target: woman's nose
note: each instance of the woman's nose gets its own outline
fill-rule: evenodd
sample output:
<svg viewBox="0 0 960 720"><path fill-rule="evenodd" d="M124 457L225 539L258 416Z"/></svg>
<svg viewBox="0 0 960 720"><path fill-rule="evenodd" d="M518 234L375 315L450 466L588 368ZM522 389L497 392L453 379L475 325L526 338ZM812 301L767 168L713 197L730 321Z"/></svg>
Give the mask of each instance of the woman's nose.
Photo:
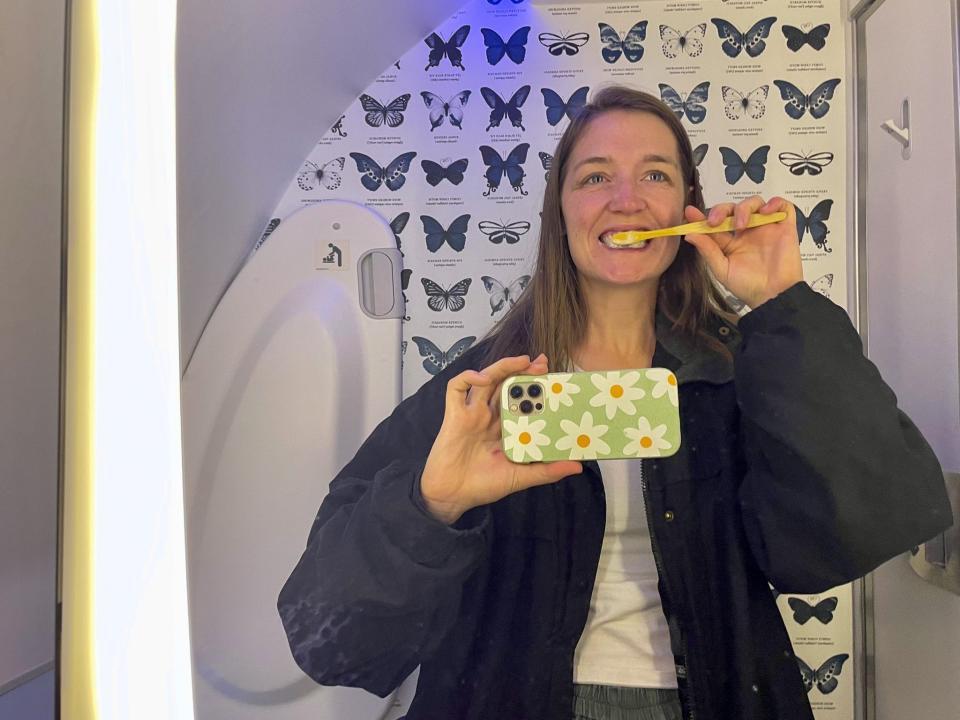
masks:
<svg viewBox="0 0 960 720"><path fill-rule="evenodd" d="M647 205L643 188L637 183L633 181L622 181L615 184L610 202L610 209L614 211L630 213L640 211L646 208Z"/></svg>

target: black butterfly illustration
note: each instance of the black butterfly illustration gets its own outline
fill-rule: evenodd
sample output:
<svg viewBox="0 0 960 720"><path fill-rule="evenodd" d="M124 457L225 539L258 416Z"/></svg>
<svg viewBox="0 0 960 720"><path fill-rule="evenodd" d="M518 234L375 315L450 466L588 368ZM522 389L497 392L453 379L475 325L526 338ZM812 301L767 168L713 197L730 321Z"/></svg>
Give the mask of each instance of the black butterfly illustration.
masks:
<svg viewBox="0 0 960 720"><path fill-rule="evenodd" d="M365 120L370 127L379 127L385 124L390 127L396 127L403 123L404 119L403 113L406 109L411 96L409 93L405 93L385 105L368 94L360 94L359 99L362 109L366 111Z"/></svg>
<svg viewBox="0 0 960 720"><path fill-rule="evenodd" d="M604 61L611 64L617 61L622 55L631 63L639 62L645 52L641 42L645 40L648 21L644 20L633 25L622 38L614 28L605 23L599 22L600 40L602 44L601 55Z"/></svg>
<svg viewBox="0 0 960 720"><path fill-rule="evenodd" d="M272 218L267 225L255 246L254 251L258 249L274 231L278 227L281 222L281 218Z"/></svg>
<svg viewBox="0 0 960 720"><path fill-rule="evenodd" d="M544 170L544 177L546 181L549 176L549 172L552 166L553 156L554 155L541 151L538 154L541 164Z"/></svg>
<svg viewBox="0 0 960 720"><path fill-rule="evenodd" d="M764 50L766 46L765 40L769 35L770 30L776 21L777 17L769 17L756 22L747 32L741 32L729 21L719 18L712 18L711 22L716 26L721 43L721 47L724 53L732 58L737 57L743 49L751 58L759 56Z"/></svg>
<svg viewBox="0 0 960 720"><path fill-rule="evenodd" d="M526 47L530 26L523 26L514 31L506 42L495 30L487 28L480 28L486 48L486 57L490 65L497 65L505 55L516 64L522 63L525 57Z"/></svg>
<svg viewBox="0 0 960 720"><path fill-rule="evenodd" d="M740 120L745 114L754 119L760 119L765 114L769 85L762 85L745 94L729 86L722 86L722 95L724 103L724 110L727 117L732 120Z"/></svg>
<svg viewBox="0 0 960 720"><path fill-rule="evenodd" d="M456 218L446 230L436 219L426 215L421 215L420 218L423 224L423 230L425 234L426 246L430 252L437 252L445 242L457 252L461 252L465 247L466 237L470 215L464 214Z"/></svg>
<svg viewBox="0 0 960 720"><path fill-rule="evenodd" d="M423 277L421 281L428 299L427 304L430 309L438 312L446 309L456 312L462 310L465 306L465 297L472 282L471 278L466 278L456 283L447 290L433 280Z"/></svg>
<svg viewBox="0 0 960 720"><path fill-rule="evenodd" d="M421 91L421 96L429 112L431 131L443 123L445 118L449 118L449 123L462 130L463 110L471 94L472 90L463 90L446 100L428 91Z"/></svg>
<svg viewBox="0 0 960 720"><path fill-rule="evenodd" d="M756 148L745 160L735 151L728 147L720 146L719 148L723 161L725 178L729 184L735 184L745 173L754 183L759 183L764 180L769 149L769 144Z"/></svg>
<svg viewBox="0 0 960 720"><path fill-rule="evenodd" d="M526 173L521 165L525 162L529 147L529 143L520 143L504 158L490 146L482 145L479 148L484 163L488 166L485 175L487 182L487 190L483 193L485 197L498 189L502 178L506 176L512 188L523 196L528 194L523 188L523 181Z"/></svg>
<svg viewBox="0 0 960 720"><path fill-rule="evenodd" d="M543 32L538 35L538 39L541 44L546 47L551 55L558 56L562 54L569 56L577 54L580 48L586 44L589 40L589 34L585 32L579 32L568 35L560 35L549 32Z"/></svg>
<svg viewBox="0 0 960 720"><path fill-rule="evenodd" d="M462 158L451 163L445 167L431 160L421 160L421 166L425 173L427 182L432 186L436 186L445 179L449 181L454 185L458 185L464 180L464 173L468 166L468 158Z"/></svg>
<svg viewBox="0 0 960 720"><path fill-rule="evenodd" d="M832 249L826 247L827 240L826 236L830 232L825 223L829 218L833 202L833 199L824 199L815 206L808 216L804 215L803 211L795 207L798 239L802 241L804 232L809 231L812 238L818 248L832 253Z"/></svg>
<svg viewBox="0 0 960 720"><path fill-rule="evenodd" d="M793 611L793 618L797 623L802 625L814 617L823 624L829 624L833 619L833 613L836 609L838 604L838 597L830 597L823 600L812 606L800 598L794 597L790 597L787 601L790 607Z"/></svg>
<svg viewBox="0 0 960 720"><path fill-rule="evenodd" d="M819 51L823 49L826 43L826 39L830 30L830 26L827 22L816 26L807 32L793 26L787 25L783 25L781 29L787 41L787 46L791 51L796 52L800 50L804 44L808 44L813 49Z"/></svg>
<svg viewBox="0 0 960 720"><path fill-rule="evenodd" d="M504 309L514 305L530 280L531 275L521 275L506 285L492 276L481 276L485 289L490 295L491 316Z"/></svg>
<svg viewBox="0 0 960 720"><path fill-rule="evenodd" d="M501 121L507 116L513 126L525 130L522 124L522 115L520 108L526 100L531 89L531 85L525 85L515 91L508 101L504 101L498 93L487 87L481 87L480 92L486 103L491 108L490 121L486 129L488 131L493 127L499 127Z"/></svg>
<svg viewBox="0 0 960 720"><path fill-rule="evenodd" d="M573 92L568 100L564 101L560 95L550 88L541 88L546 111L546 120L552 126L556 126L565 116L571 119L586 104L589 87L584 85Z"/></svg>
<svg viewBox="0 0 960 720"><path fill-rule="evenodd" d="M401 282L402 294L404 302L404 313L403 320L409 322L410 318L407 308L409 307L409 302L406 295L406 291L409 286L409 281L412 273L412 269L405 268L401 270Z"/></svg>
<svg viewBox="0 0 960 720"><path fill-rule="evenodd" d="M791 152L782 152L778 154L779 161L788 168L791 173L798 176L806 173L812 176L821 174L825 166L831 163L834 158L834 153L827 151L823 151L807 155L803 155Z"/></svg>
<svg viewBox="0 0 960 720"><path fill-rule="evenodd" d="M442 37L435 32L431 33L424 41L430 49L426 70L432 67L437 67L445 55L453 66L465 70L462 61L462 53L461 49L470 31L470 25L464 25L454 32L448 41L444 41Z"/></svg>
<svg viewBox="0 0 960 720"><path fill-rule="evenodd" d="M476 336L467 336L456 341L447 351L443 351L427 338L412 335L412 339L415 343L421 356L425 358L422 364L425 370L432 375L436 375L470 348L476 339Z"/></svg>
<svg viewBox="0 0 960 720"><path fill-rule="evenodd" d="M677 58L682 52L691 57L697 57L702 53L705 34L707 27L706 23L700 23L682 33L669 26L661 24L659 27L661 40L661 48L664 55L671 60Z"/></svg>
<svg viewBox="0 0 960 720"><path fill-rule="evenodd" d="M405 211L401 213L391 220L389 224L395 238L397 244L397 248L401 251L401 255L403 255L401 243L400 234L404 229L409 221L410 213Z"/></svg>
<svg viewBox="0 0 960 720"><path fill-rule="evenodd" d="M339 119L336 122L331 128L331 133L335 133L340 137L346 137L347 133L342 129L342 123L345 117L344 115L341 115Z"/></svg>
<svg viewBox="0 0 960 720"><path fill-rule="evenodd" d="M519 242L520 237L528 232L531 226L530 222L524 221L516 221L505 224L501 222L489 221L481 221L478 225L479 230L489 239L491 243L498 244L505 242L508 244L515 244Z"/></svg>
<svg viewBox="0 0 960 720"><path fill-rule="evenodd" d="M390 191L395 191L402 187L406 180L405 173L409 170L411 162L417 153L413 152L403 153L384 167L365 154L357 152L352 152L348 154L355 160L358 170L361 174L361 184L370 191L375 191L384 183Z"/></svg>
<svg viewBox="0 0 960 720"><path fill-rule="evenodd" d="M814 282L810 283L811 288L829 299L834 277L834 273L828 273L817 278Z"/></svg>
<svg viewBox="0 0 960 720"><path fill-rule="evenodd" d="M708 144L704 143L699 145L693 149L693 158L696 166L700 166L707 153L708 149Z"/></svg>
<svg viewBox="0 0 960 720"><path fill-rule="evenodd" d="M801 89L786 80L773 80L774 84L779 88L783 100L787 101L784 109L787 115L795 120L801 118L808 109L812 117L819 119L826 115L830 108L828 101L832 99L837 85L842 81L838 78L834 78L825 81L816 87L813 92L807 95Z"/></svg>
<svg viewBox="0 0 960 720"><path fill-rule="evenodd" d="M342 172L345 162L345 157L338 157L328 161L321 166L308 160L304 163L305 169L300 172L297 177L297 183L301 190L310 191L316 187L316 183L322 184L327 190L336 190L342 183Z"/></svg>
<svg viewBox="0 0 960 720"><path fill-rule="evenodd" d="M703 121L706 116L706 107L702 104L707 102L710 82L706 81L695 86L685 98L681 98L680 94L670 86L664 83L659 84L661 98L681 120L685 114L690 123L697 124Z"/></svg>
<svg viewBox="0 0 960 720"><path fill-rule="evenodd" d="M817 670L813 670L809 665L798 656L797 658L805 688L808 694L815 684L822 694L828 694L834 691L839 683L838 677L842 669L844 661L850 658L848 654L844 653L830 657Z"/></svg>

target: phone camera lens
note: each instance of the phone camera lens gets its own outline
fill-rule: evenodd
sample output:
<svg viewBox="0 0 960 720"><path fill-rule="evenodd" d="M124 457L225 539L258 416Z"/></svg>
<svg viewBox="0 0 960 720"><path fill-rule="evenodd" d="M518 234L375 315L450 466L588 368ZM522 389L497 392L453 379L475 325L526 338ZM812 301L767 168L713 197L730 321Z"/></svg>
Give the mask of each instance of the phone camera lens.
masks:
<svg viewBox="0 0 960 720"><path fill-rule="evenodd" d="M531 384L527 390L529 396L534 398L539 397L542 393L542 387L538 384Z"/></svg>
<svg viewBox="0 0 960 720"><path fill-rule="evenodd" d="M543 409L543 407L542 403L538 403L540 402L536 403L535 407L538 411Z"/></svg>
<svg viewBox="0 0 960 720"><path fill-rule="evenodd" d="M533 409L533 403L528 400L523 400L520 404L520 411L524 414L530 414Z"/></svg>
<svg viewBox="0 0 960 720"><path fill-rule="evenodd" d="M524 392L522 386L518 385L514 385L510 387L509 393L511 398L518 399L523 396Z"/></svg>

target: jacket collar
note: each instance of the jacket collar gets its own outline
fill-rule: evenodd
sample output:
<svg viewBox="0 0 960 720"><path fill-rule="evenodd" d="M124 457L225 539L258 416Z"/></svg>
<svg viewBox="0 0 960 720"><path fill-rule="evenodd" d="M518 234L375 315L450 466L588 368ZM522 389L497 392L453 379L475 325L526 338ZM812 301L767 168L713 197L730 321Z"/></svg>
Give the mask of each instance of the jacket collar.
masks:
<svg viewBox="0 0 960 720"><path fill-rule="evenodd" d="M653 359L653 366L670 368L675 374L679 385L695 381L703 381L714 384L723 384L733 380L733 362L722 354L701 342L697 342L678 329L674 328L672 323L659 309L656 314L655 325L657 344ZM739 345L741 338L739 331L735 325L716 318L713 325L705 330L725 345L732 355Z"/></svg>

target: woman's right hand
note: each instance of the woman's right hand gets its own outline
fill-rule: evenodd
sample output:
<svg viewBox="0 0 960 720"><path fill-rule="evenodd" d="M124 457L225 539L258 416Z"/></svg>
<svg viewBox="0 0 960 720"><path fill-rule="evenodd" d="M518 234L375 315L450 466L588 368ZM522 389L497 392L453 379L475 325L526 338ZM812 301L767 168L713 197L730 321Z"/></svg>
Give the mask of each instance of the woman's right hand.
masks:
<svg viewBox="0 0 960 720"><path fill-rule="evenodd" d="M547 358L542 354L532 362L525 356L504 358L479 371L467 370L452 378L447 384L444 419L428 457L421 479L421 494L429 511L445 523L452 524L469 509L494 502L508 495L532 486L547 484L582 471L581 463L574 461L560 461L545 463L519 464L510 461L502 450L500 426L500 389L504 380L515 374L539 375L548 372Z"/></svg>

